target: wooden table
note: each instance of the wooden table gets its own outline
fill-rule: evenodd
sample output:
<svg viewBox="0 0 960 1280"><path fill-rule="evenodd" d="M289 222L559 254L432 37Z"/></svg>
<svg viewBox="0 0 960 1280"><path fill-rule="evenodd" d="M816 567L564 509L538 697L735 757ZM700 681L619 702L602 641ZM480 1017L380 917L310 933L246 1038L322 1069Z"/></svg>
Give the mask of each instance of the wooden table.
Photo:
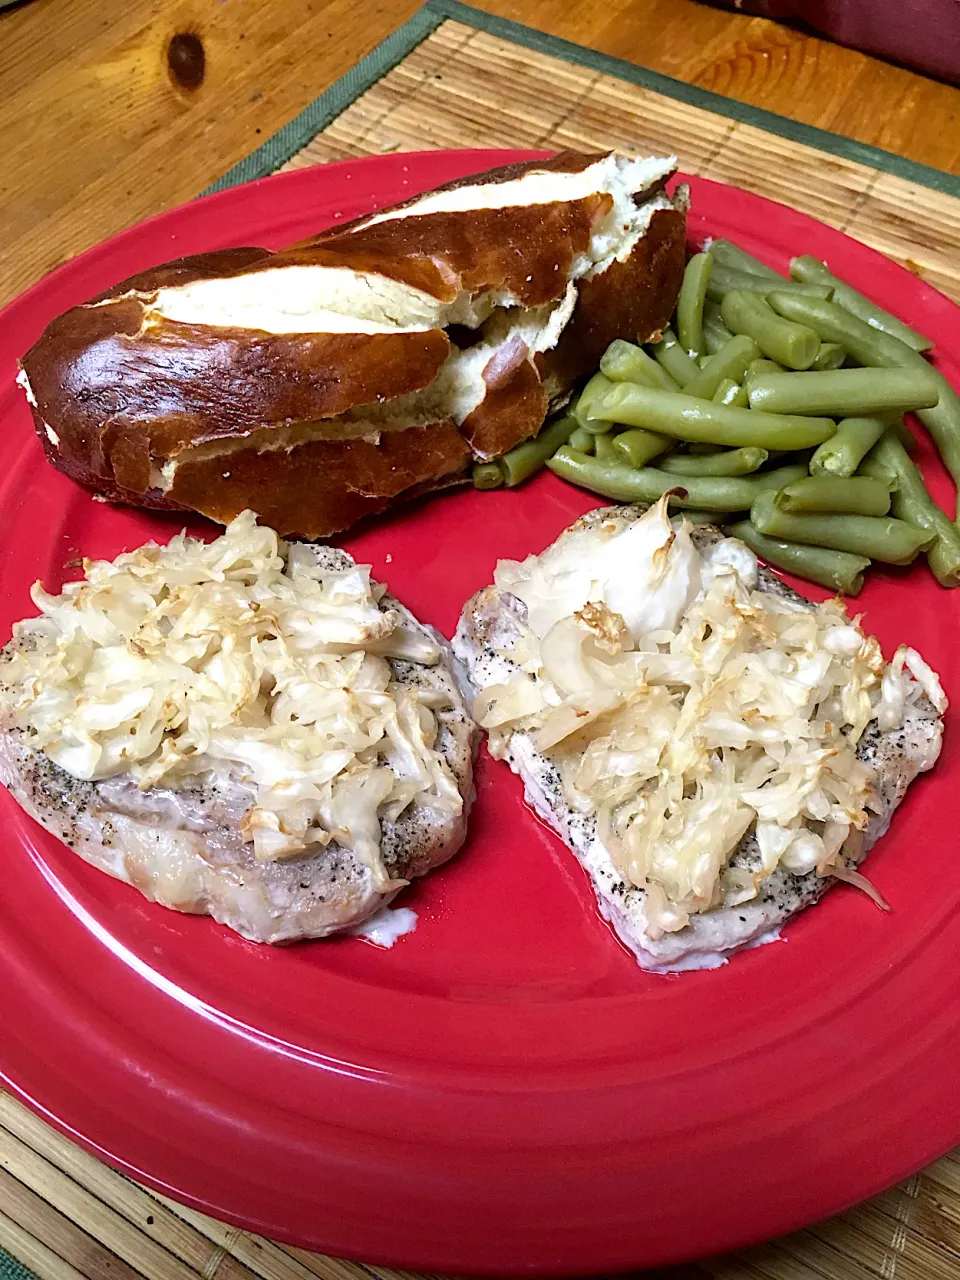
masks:
<svg viewBox="0 0 960 1280"><path fill-rule="evenodd" d="M36 0L0 16L0 117L9 149L0 199L8 250L0 263L0 303L76 252L129 224L193 197L270 137L418 9L417 0L102 0ZM960 173L960 91L774 24L675 0L481 0L481 7L560 37L954 174ZM284 1249L165 1200L112 1173L0 1091L0 1243L45 1280L364 1280L404 1280L401 1273ZM711 1276L724 1280L869 1280L949 1280L960 1273L960 1152L852 1212L744 1255L708 1261L672 1272L673 1280ZM796 158L777 170L789 201L844 228L867 211L879 188L847 161L816 168L806 185ZM462 35L444 28L415 55L434 71L456 45L466 94L506 56L491 35L478 34L462 57ZM687 128L699 148L687 170L744 183L743 157L765 146L758 166L766 172L779 144L776 134L736 147L726 131L727 167L709 129ZM915 211L924 229L937 225L943 242L933 278L958 296L956 215L929 185L917 189ZM381 95L363 127L367 151L389 150L402 144L402 125L389 106L413 101L387 77L369 92ZM351 154L349 111L289 163L295 165ZM555 65L527 68L526 96L504 93L509 102L538 100ZM458 145L464 123L445 124L446 133L416 135L411 145ZM566 145L580 145L591 124L563 112ZM895 227L888 248L880 212L871 228L885 252L901 253ZM527 110L528 146L546 139ZM903 244L917 243L919 223L901 226ZM515 114L500 145L514 144ZM618 122L623 96L612 99ZM887 198L899 218L903 203ZM644 123L654 126L646 98Z"/></svg>
<svg viewBox="0 0 960 1280"><path fill-rule="evenodd" d="M194 196L276 130L416 10L420 0L194 0L34 0L0 15L0 135L6 139L0 202L6 249L0 269L0 303L7 300L54 266L122 227ZM761 19L751 19L683 0L482 0L480 7L613 55L954 173L960 172L960 90ZM172 37L193 35L198 42L182 42L181 81L171 75L168 54Z"/></svg>

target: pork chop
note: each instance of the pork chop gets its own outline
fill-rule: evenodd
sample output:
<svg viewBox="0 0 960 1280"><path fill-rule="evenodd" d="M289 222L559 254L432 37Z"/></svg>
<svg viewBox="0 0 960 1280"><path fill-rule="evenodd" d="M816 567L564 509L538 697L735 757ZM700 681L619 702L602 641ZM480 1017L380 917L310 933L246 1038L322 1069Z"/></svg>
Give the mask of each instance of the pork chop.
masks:
<svg viewBox="0 0 960 1280"><path fill-rule="evenodd" d="M459 692L448 644L389 594L379 599L380 612L396 611L407 629L440 646L442 659L434 664L388 658L393 682L427 691L436 725L435 749L447 763L463 802L459 814L416 800L394 819L381 822L380 856L387 874L379 876L352 851L335 840L304 856L281 860L259 860L241 828L255 801L254 789L236 776L210 772L172 786L141 788L125 773L99 781L82 781L29 745L25 734L13 724L0 661L0 781L28 814L93 866L138 888L148 899L182 912L209 915L252 941L275 943L323 937L350 929L390 902L407 882L448 861L462 847L474 793L472 759L478 733ZM300 544L324 569L343 570L355 562L341 550ZM13 640L2 653L9 660L19 641Z"/></svg>
<svg viewBox="0 0 960 1280"><path fill-rule="evenodd" d="M720 967L734 952L776 939L785 920L817 900L836 880L813 870L797 875L779 866L762 879L757 897L745 902L730 894L713 909L691 914L686 927L649 937L645 890L627 883L598 834L597 817L568 802L558 768L548 752L537 750L533 733L514 728L502 741L499 752L523 782L525 798L538 815L562 838L589 875L601 912L644 969L661 973ZM875 798L858 853L845 859L850 870L888 829L893 814L916 775L934 766L941 747L942 716L924 693L906 704L900 726L882 733L874 717L857 745L856 757L875 770ZM522 669L520 660L530 656L526 605L509 592L490 585L472 598L465 607L454 641L454 652L467 672L473 692L504 684ZM603 523L624 528L641 517L644 507L600 508L577 521L560 539L570 539ZM753 874L761 870L761 856L751 828L730 858L730 866ZM770 572L759 566L756 586L812 611L815 607ZM710 525L692 530L692 539L700 551L735 542ZM733 554L750 554L739 542Z"/></svg>

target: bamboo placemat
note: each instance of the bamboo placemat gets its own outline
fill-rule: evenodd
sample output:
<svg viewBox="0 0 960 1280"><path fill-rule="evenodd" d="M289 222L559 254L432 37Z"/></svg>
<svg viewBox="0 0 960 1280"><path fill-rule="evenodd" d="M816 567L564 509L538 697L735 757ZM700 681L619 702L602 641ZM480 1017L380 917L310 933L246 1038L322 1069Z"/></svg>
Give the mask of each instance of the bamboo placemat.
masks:
<svg viewBox="0 0 960 1280"><path fill-rule="evenodd" d="M215 184L217 189L283 169L395 150L499 146L676 152L685 171L737 184L800 209L886 253L955 298L960 299L960 179L878 150L749 107L446 0L433 1L288 126ZM0 1092L0 1280L178 1280L371 1280L406 1280L410 1273L352 1263L284 1247L206 1217L140 1187L67 1141L9 1096ZM675 1280L712 1276L725 1280L956 1280L960 1275L960 1151L866 1204L771 1244L667 1272Z"/></svg>

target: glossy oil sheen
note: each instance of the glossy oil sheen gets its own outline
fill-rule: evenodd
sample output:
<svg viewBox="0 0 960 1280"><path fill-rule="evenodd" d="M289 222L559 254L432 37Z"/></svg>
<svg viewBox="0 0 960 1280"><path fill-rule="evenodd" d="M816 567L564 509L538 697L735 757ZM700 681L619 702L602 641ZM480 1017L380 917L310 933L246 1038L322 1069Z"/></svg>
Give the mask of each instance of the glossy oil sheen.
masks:
<svg viewBox="0 0 960 1280"><path fill-rule="evenodd" d="M920 1167L960 1140L960 808L955 731L950 723L939 771L916 784L868 870L894 911L885 916L864 896L842 887L785 929L785 941L744 954L720 971L667 978L642 974L597 915L593 895L572 856L525 808L516 778L482 754L469 844L453 863L403 895L419 925L387 952L355 938L272 949L248 943L209 920L176 915L90 868L0 796L0 1069L7 1084L52 1123L115 1166L183 1201L256 1231L331 1253L443 1272L588 1273L669 1262L769 1237L845 1207ZM57 587L77 553L108 557L181 527L178 519L102 505L44 463L15 377L15 361L54 315L130 273L175 255L248 242L277 246L437 183L531 153L466 152L387 156L282 175L198 201L124 233L59 269L0 316L0 637L31 608L27 588L37 576ZM464 599L489 580L497 559L539 551L594 500L546 474L516 492L460 492L417 505L341 541L423 618L451 634ZM951 302L875 253L794 211L715 183L694 178L690 236L726 235L781 270L792 253L811 252L937 342L939 366L960 386L960 317ZM914 644L957 692L959 595L940 590L920 564L911 571L874 569L859 604L889 653L900 639ZM945 505L954 495L925 441L919 453Z"/></svg>

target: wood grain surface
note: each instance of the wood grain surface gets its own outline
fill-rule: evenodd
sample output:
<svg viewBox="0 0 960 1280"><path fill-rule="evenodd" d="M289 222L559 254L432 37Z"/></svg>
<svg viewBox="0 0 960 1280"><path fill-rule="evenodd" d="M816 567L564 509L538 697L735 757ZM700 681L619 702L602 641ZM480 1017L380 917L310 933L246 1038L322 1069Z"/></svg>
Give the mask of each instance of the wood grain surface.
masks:
<svg viewBox="0 0 960 1280"><path fill-rule="evenodd" d="M283 125L416 10L416 0L34 0L0 14L0 133L6 150L0 177L0 218L5 240L0 270L0 302L6 301L54 266L113 232L192 197ZM953 172L960 172L960 90L766 21L718 10L687 0L480 0L488 10L687 81ZM177 80L171 71L167 51L175 36L195 35L203 50L202 79Z"/></svg>

